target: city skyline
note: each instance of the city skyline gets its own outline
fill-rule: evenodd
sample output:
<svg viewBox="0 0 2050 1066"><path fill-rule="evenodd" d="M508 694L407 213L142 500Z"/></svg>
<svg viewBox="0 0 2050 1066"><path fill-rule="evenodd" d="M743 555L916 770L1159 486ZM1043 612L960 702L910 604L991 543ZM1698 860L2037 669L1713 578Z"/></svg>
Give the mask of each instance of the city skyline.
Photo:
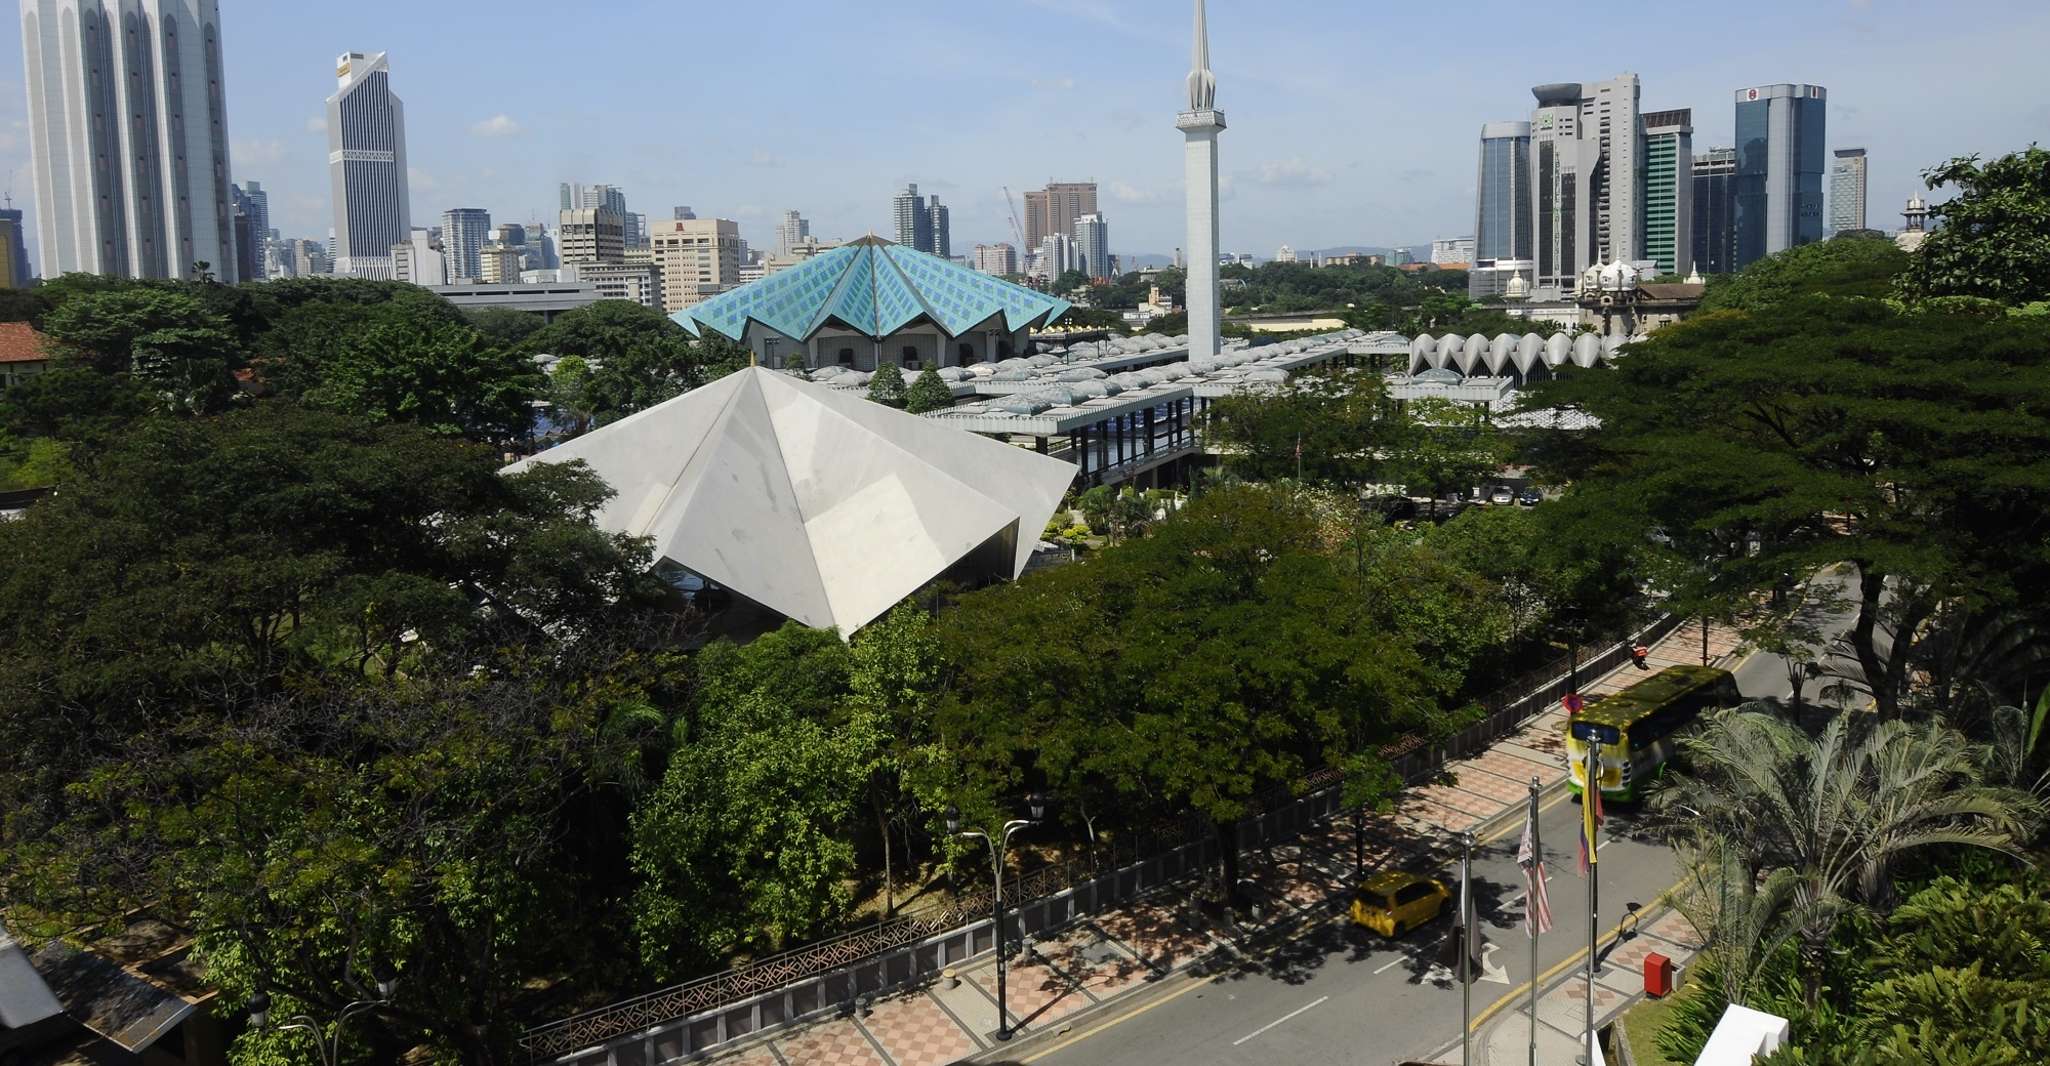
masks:
<svg viewBox="0 0 2050 1066"><path fill-rule="evenodd" d="M332 88L332 56L348 48L390 52L405 74L413 217L436 218L451 207L481 206L497 217L547 219L558 182L602 175L644 202L693 202L705 215L738 219L751 243L770 247L782 210L801 207L822 239L888 231L880 206L910 179L950 206L955 250L1012 236L1001 187L1030 188L1050 177L1095 176L1118 223L1114 252L1170 255L1179 242L1181 199L1172 134L1160 135L1149 117L1174 96L1184 70L1139 42L1186 17L1180 0L1041 0L1012 9L929 12L901 2L854 14L824 4L790 3L796 46L920 35L946 60L927 72L866 72L851 96L882 129L848 151L833 139L816 78L759 86L681 126L656 114L660 100L689 79L652 69L622 73L613 106L593 110L539 78L479 98L466 64L435 59L452 26L481 27L480 48L546 37L550 10L534 4L289 9L233 4L223 14L232 178L271 190L273 224L284 236L321 237L329 217L321 100ZM1422 42L1461 35L1466 16L1417 10L1368 19L1335 4L1305 2L1273 12L1220 3L1210 13L1220 66L1234 71L1233 109L1247 126L1221 176L1223 248L1314 248L1345 244L1416 244L1473 230L1473 131L1483 122L1515 117L1532 83L1608 75L1579 60L1480 42L1494 61L1469 64L1474 75L1415 100L1399 94L1385 64L1354 79L1334 74L1389 36ZM1696 147L1732 143L1726 94L1747 84L1793 79L1831 87L1830 148L1857 144L1870 150L1869 213L1875 226L1898 226L1898 205L1919 188L1918 171L1954 154L2011 150L2050 124L2050 107L2028 89L2026 54L2050 35L2050 14L2019 3L1981 5L2002 17L1921 25L1882 2L1772 13L1781 30L1768 40L1738 39L1746 8L1729 9L1730 28L1681 53L1646 54L1620 25L1588 25L1588 37L1641 76L1646 107L1694 109ZM972 67L970 42L989 34L1018 39L1058 26L1077 48L964 94L932 94L934 78ZM619 16L651 29L691 28L738 34L742 46L707 61L739 74L768 30L747 12L707 11L686 20L657 5L622 5ZM0 83L0 155L18 207L32 198L20 73ZM1951 75L1901 80L1897 71L1937 53L1974 56ZM1022 159L1017 144L1054 140L1072 147L1064 160ZM1935 109L1957 118L1941 125L1888 119ZM566 69L585 45L561 40ZM4 45L20 55L18 19Z"/></svg>

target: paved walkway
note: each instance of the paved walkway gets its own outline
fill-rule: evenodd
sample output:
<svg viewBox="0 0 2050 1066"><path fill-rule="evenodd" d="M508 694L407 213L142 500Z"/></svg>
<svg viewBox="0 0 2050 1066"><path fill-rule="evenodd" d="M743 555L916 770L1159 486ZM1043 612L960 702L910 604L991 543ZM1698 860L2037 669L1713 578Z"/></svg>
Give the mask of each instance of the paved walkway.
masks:
<svg viewBox="0 0 2050 1066"><path fill-rule="evenodd" d="M1009 1011L1020 1034L1064 1030L1091 1009L1186 968L1261 931L1325 915L1352 885L1356 839L1347 819L1334 819L1243 864L1258 911L1254 922L1232 924L1170 888L1033 945L1030 959L1014 960L1007 974ZM714 1052L708 1061L726 1066L942 1066L998 1047L994 956L986 955L959 968L954 982L945 979L874 1002L866 1016L847 1015L775 1032L759 1040ZM1525 801L1533 776L1547 790L1564 784L1563 710L1555 707L1479 755L1447 765L1446 781L1407 790L1398 797L1393 810L1364 819L1363 868L1427 865L1448 859L1457 832L1513 816ZM1623 1008L1630 990L1641 989L1642 953L1663 950L1678 963L1691 958L1690 932L1673 928L1670 915L1654 919L1636 939L1617 949L1596 994L1604 1018ZM1565 1041L1569 1064L1584 991L1580 982L1562 980L1539 998L1540 1041ZM1649 667L1700 662L1701 629L1689 623L1653 646ZM1522 1063L1529 1016L1509 1012L1490 1026L1489 1039L1514 1039L1514 1053L1493 1060ZM1637 680L1641 673L1628 665L1584 686L1587 694L1611 693ZM1734 652L1738 637L1717 627L1710 631L1710 656L1719 661Z"/></svg>
<svg viewBox="0 0 2050 1066"><path fill-rule="evenodd" d="M1643 997L1644 958L1657 952L1674 962L1676 984L1679 972L1690 964L1701 946L1701 937L1678 911L1667 910L1644 925L1630 939L1609 941L1602 947L1602 967L1595 980L1595 1022L1598 1030L1608 1025ZM1584 965L1570 968L1547 983L1538 997L1535 1041L1537 1066L1573 1066L1584 1049L1587 994ZM1473 1062L1486 1066L1524 1066L1529 1063L1533 1036L1528 1002L1493 1019L1476 1039ZM1456 1048L1438 1057L1441 1063L1458 1063Z"/></svg>

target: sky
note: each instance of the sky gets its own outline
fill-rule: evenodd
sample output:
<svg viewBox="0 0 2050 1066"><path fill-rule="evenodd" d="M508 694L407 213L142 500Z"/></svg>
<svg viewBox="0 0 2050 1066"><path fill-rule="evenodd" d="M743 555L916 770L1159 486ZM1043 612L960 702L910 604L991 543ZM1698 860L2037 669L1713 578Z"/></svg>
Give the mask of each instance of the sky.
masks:
<svg viewBox="0 0 2050 1066"><path fill-rule="evenodd" d="M331 224L323 113L338 53L386 51L406 112L413 222L429 226L449 207L486 207L497 221L553 220L559 181L621 185L632 209L664 219L675 204L738 221L750 244L771 247L782 210L798 208L821 239L892 233L890 199L907 180L951 207L953 251L1012 238L1004 197L1055 180L1097 180L1114 253L1169 253L1182 242L1181 135L1173 128L1190 56L1190 0L613 0L350 0L221 0L233 176L269 190L273 225L287 236L323 237ZM2050 4L2037 0L1726 0L1688 5L1307 0L1210 0L1211 57L1229 127L1220 138L1223 248L1269 258L1280 246L1411 245L1472 233L1477 134L1483 121L1528 119L1532 84L1640 75L1644 110L1693 107L1696 151L1730 143L1737 88L1801 81L1828 88L1828 146L1869 149L1871 225L1893 229L1922 169L1958 154L2001 154L2050 137ZM32 196L18 20L0 24L0 164L18 207Z"/></svg>

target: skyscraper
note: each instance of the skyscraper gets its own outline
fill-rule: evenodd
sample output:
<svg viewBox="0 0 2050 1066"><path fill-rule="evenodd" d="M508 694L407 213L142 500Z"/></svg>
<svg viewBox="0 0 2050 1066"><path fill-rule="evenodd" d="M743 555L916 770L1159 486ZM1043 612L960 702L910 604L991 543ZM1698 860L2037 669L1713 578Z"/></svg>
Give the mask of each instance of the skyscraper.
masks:
<svg viewBox="0 0 2050 1066"><path fill-rule="evenodd" d="M1739 270L1762 257L1821 239L1823 226L1823 176L1825 168L1826 90L1819 85L1780 83L1735 91L1736 176L1734 181L1736 246L1735 268Z"/></svg>
<svg viewBox="0 0 2050 1066"><path fill-rule="evenodd" d="M674 313L739 284L740 267L746 256L745 242L740 238L738 224L734 220L711 218L657 221L652 236L652 262L660 269L661 309Z"/></svg>
<svg viewBox="0 0 2050 1066"><path fill-rule="evenodd" d="M220 22L217 0L21 0L29 131L43 275L53 277L72 271L148 278L193 277L199 261L220 281L237 281Z"/></svg>
<svg viewBox="0 0 2050 1066"><path fill-rule="evenodd" d="M1005 241L992 245L979 244L975 247L974 266L978 271L997 276L1012 275L1018 273L1017 249Z"/></svg>
<svg viewBox="0 0 2050 1066"><path fill-rule="evenodd" d="M560 210L568 210L607 207L621 217L623 248L648 248L648 229L645 214L632 213L621 188L607 184L584 185L576 183L561 183L559 187Z"/></svg>
<svg viewBox="0 0 2050 1066"><path fill-rule="evenodd" d="M442 248L449 282L458 284L480 280L482 276L481 250L486 245L492 226L489 212L480 208L454 208L444 212L442 222Z"/></svg>
<svg viewBox="0 0 2050 1066"><path fill-rule="evenodd" d="M1474 256L1475 265L1490 265L1497 259L1525 260L1532 257L1530 145L1532 125L1528 122L1489 122L1482 126L1476 187L1477 193Z"/></svg>
<svg viewBox="0 0 2050 1066"><path fill-rule="evenodd" d="M795 210L785 210L777 232L777 257L786 259L792 250L802 245L810 234L810 223Z"/></svg>
<svg viewBox="0 0 2050 1066"><path fill-rule="evenodd" d="M951 239L950 210L942 205L937 195L928 196L927 217L930 234L928 245L921 249L942 258L951 258Z"/></svg>
<svg viewBox="0 0 2050 1066"><path fill-rule="evenodd" d="M1599 257L1627 260L1641 256L1644 223L1642 207L1644 148L1638 76L1626 73L1605 82L1546 84L1532 89L1538 105L1532 116L1533 221L1537 286L1569 291L1578 285L1580 274Z"/></svg>
<svg viewBox="0 0 2050 1066"><path fill-rule="evenodd" d="M1107 279L1111 277L1111 258L1108 246L1107 225L1101 214L1092 213L1076 218L1074 239L1077 263L1075 267L1093 279Z"/></svg>
<svg viewBox="0 0 2050 1066"><path fill-rule="evenodd" d="M1866 150L1862 148L1835 149L1831 172L1829 214L1831 231L1838 232L1866 229L1867 165Z"/></svg>
<svg viewBox="0 0 2050 1066"><path fill-rule="evenodd" d="M558 235L560 264L565 266L573 264L624 263L624 220L616 210L602 206L566 209L560 212Z"/></svg>
<svg viewBox="0 0 2050 1066"><path fill-rule="evenodd" d="M0 288L16 288L27 287L32 279L26 252L23 211L10 207L0 208Z"/></svg>
<svg viewBox="0 0 2050 1066"><path fill-rule="evenodd" d="M1692 145L1691 108L1646 113L1644 119L1645 158L1643 199L1644 223L1643 257L1655 261L1661 274L1685 273L1693 268L1694 256L1692 249L1693 218Z"/></svg>
<svg viewBox="0 0 2050 1066"><path fill-rule="evenodd" d="M930 219L925 203L919 194L915 183L910 183L893 198L892 204L897 244L924 251L931 241Z"/></svg>
<svg viewBox="0 0 2050 1066"><path fill-rule="evenodd" d="M269 222L267 193L258 181L246 181L239 188L240 196L239 207L246 214L253 232L255 259L255 274L243 274L242 280L264 280L268 275L268 263L273 257L270 253L273 232Z"/></svg>
<svg viewBox="0 0 2050 1066"><path fill-rule="evenodd" d="M406 161L403 108L400 98L390 90L388 55L351 52L337 58L338 91L326 100L335 242L334 273L367 278L392 278L391 246L410 240L410 196Z"/></svg>
<svg viewBox="0 0 2050 1066"><path fill-rule="evenodd" d="M1215 358L1219 350L1218 229L1218 172L1217 137L1226 127L1225 115L1215 108L1216 78L1210 69L1204 0L1195 0L1192 69L1185 80L1188 108L1177 116L1176 126L1185 136L1184 165L1188 266L1186 277L1186 299L1190 360Z"/></svg>
<svg viewBox="0 0 2050 1066"><path fill-rule="evenodd" d="M1692 203L1693 215L1690 272L1697 269L1704 274L1727 274L1735 271L1734 185L1737 152L1732 148L1715 148L1694 157L1692 172Z"/></svg>
<svg viewBox="0 0 2050 1066"><path fill-rule="evenodd" d="M245 280L258 280L262 274L262 261L261 240L254 221L252 209L241 189L231 184L232 224L234 247L233 274Z"/></svg>
<svg viewBox="0 0 2050 1066"><path fill-rule="evenodd" d="M1042 237L1050 233L1061 233L1075 236L1074 221L1083 216L1098 212L1098 191L1096 182L1049 182L1044 189L1025 192L1025 238L1028 248L1037 247Z"/></svg>

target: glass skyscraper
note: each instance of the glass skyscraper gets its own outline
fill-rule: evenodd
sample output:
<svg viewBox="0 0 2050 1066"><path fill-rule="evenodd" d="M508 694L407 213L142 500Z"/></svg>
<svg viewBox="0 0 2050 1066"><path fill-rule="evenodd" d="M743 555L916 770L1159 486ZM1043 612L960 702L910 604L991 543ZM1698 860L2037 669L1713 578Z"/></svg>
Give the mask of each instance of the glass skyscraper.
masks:
<svg viewBox="0 0 2050 1066"><path fill-rule="evenodd" d="M1830 183L1830 230L1839 232L1866 229L1867 160L1865 148L1847 148L1835 150Z"/></svg>
<svg viewBox="0 0 2050 1066"><path fill-rule="evenodd" d="M1693 268L1695 255L1692 250L1693 209L1691 108L1645 113L1644 232L1643 257L1655 261L1661 274L1684 274Z"/></svg>
<svg viewBox="0 0 2050 1066"><path fill-rule="evenodd" d="M1482 126L1478 169L1474 261L1477 265L1503 259L1527 260L1533 257L1533 240L1531 220L1530 164L1531 124L1527 122L1491 122Z"/></svg>
<svg viewBox="0 0 2050 1066"><path fill-rule="evenodd" d="M1736 172L1734 181L1736 270L1770 254L1821 239L1823 229L1823 178L1826 168L1826 92L1822 86L1783 83L1738 90L1735 94Z"/></svg>
<svg viewBox="0 0 2050 1066"><path fill-rule="evenodd" d="M1691 176L1692 194L1692 268L1704 274L1726 274L1734 271L1735 245L1733 184L1736 170L1736 150L1731 148L1715 148L1694 157Z"/></svg>

